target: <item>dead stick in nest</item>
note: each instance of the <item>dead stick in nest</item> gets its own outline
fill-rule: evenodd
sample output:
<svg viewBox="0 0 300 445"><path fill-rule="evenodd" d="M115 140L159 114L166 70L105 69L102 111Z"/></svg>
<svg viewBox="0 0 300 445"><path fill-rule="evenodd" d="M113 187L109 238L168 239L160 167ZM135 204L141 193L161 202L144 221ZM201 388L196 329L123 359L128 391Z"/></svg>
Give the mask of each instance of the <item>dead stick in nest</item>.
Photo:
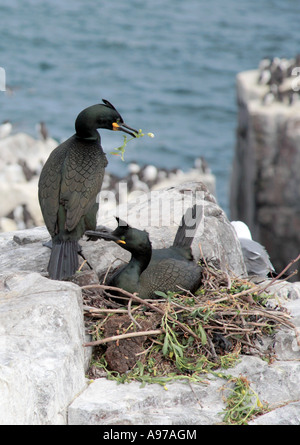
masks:
<svg viewBox="0 0 300 445"><path fill-rule="evenodd" d="M278 313L278 315L273 314L268 311L261 309L256 309L250 312L241 310L241 314L244 315L258 315L275 320L276 321L289 327L294 328L294 324L286 319L291 317L287 314L283 313ZM236 312L232 311L226 311L225 315L232 315Z"/></svg>
<svg viewBox="0 0 300 445"><path fill-rule="evenodd" d="M271 280L271 282L266 285L259 293L263 292L267 288L270 286L284 274L291 266L300 260L300 253L296 258L291 261L278 275Z"/></svg>
<svg viewBox="0 0 300 445"><path fill-rule="evenodd" d="M276 315L267 310L259 309L251 310L250 312L246 310L241 309L239 315L247 315L245 316L254 315L260 316L276 321L278 324L282 324L290 328L294 329L295 325L291 322L286 319L291 318L290 315L283 313L279 313ZM227 310L219 314L223 316L228 316L235 315L237 311ZM218 324L223 324L224 322L222 321L214 320L214 323ZM229 326L228 324L225 326Z"/></svg>
<svg viewBox="0 0 300 445"><path fill-rule="evenodd" d="M252 294L256 292L258 293L258 295L262 293L263 292L276 281L280 279L280 278L292 265L300 260L300 253L296 258L291 261L281 272L268 283L265 285L261 285L261 284L254 286L251 288L238 293L232 295L234 298L248 296L246 295ZM218 275L210 269L205 261L206 266L210 273L215 276L218 277ZM295 270L288 278L292 277L296 272Z"/></svg>
<svg viewBox="0 0 300 445"><path fill-rule="evenodd" d="M104 339L86 343L84 345L85 347L89 346L93 346L100 345L106 343L123 339L136 337L141 336L145 336L158 335L163 333L163 330L159 329L154 330L144 331L143 331L127 333L128 334L122 334L109 337L108 337Z"/></svg>
<svg viewBox="0 0 300 445"><path fill-rule="evenodd" d="M131 310L132 298L130 298L128 302L128 313L129 317L132 321L139 329L142 329L141 325L136 321L132 315Z"/></svg>
<svg viewBox="0 0 300 445"><path fill-rule="evenodd" d="M132 294L122 289L111 286L96 284L95 285L91 285L83 286L82 289L95 288L97 288L105 290L110 290L120 292L127 297L132 299L140 303L145 305L149 308L161 314L161 315L165 315L165 311L148 302L147 300L144 300L139 297L136 296L136 294ZM175 319L169 315L167 315L168 319L172 322L178 325L179 327L190 335L194 337L196 340L201 342L201 339L190 329L182 323Z"/></svg>
<svg viewBox="0 0 300 445"><path fill-rule="evenodd" d="M94 314L109 313L127 313L127 309L117 309L99 308L95 308L91 306L83 306L83 309L86 314L90 314L90 315Z"/></svg>

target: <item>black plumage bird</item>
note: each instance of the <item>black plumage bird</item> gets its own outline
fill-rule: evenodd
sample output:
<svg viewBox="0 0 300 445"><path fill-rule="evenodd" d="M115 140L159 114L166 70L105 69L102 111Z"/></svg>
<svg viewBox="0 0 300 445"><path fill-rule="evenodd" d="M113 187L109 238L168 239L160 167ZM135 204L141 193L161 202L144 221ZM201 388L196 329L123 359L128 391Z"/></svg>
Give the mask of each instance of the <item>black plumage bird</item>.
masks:
<svg viewBox="0 0 300 445"><path fill-rule="evenodd" d="M98 206L96 198L101 189L105 168L108 162L101 146L101 139L97 129L99 128L122 131L134 136L137 131L127 126L114 106L105 99L102 104L96 104L81 111L77 117L75 124L76 133L53 150L43 168L39 179L38 190L39 202L45 223L52 238L52 248L48 267L49 277L53 279L61 280L72 276L78 268L78 253L80 248L78 242L87 229L95 229Z"/></svg>
<svg viewBox="0 0 300 445"><path fill-rule="evenodd" d="M191 244L202 216L201 208L195 206L186 212L178 229L172 246L168 248L156 249L152 249L151 243L147 232L131 227L125 222L116 217L119 226L113 231L88 231L85 233L89 239L94 240L98 238L102 238L106 240L112 240L131 253L131 258L128 264L118 269L112 276L108 282L109 285L118 287L132 293L137 291L141 299L158 298L154 291L169 292L179 292L181 288L194 292L197 290L201 282L201 276L202 268L195 263L191 249Z"/></svg>

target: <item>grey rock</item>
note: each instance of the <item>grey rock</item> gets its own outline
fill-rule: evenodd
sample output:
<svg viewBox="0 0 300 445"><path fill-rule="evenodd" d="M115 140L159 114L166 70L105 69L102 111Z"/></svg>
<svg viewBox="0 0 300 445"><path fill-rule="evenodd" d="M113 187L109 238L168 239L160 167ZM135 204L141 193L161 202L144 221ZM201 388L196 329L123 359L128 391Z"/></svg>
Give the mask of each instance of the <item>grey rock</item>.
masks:
<svg viewBox="0 0 300 445"><path fill-rule="evenodd" d="M202 182L188 182L175 187L166 188L148 193L139 194L129 202L104 214L100 212L98 224L114 228L117 224L114 216L118 216L130 225L148 231L153 248L169 247L173 242L178 226L185 211L195 203L201 206L202 212L202 220L192 243L193 254L196 261L203 257L212 261L218 268L236 276L245 276L246 270L240 245L235 232L222 209L218 205L214 197ZM123 261L128 261L130 254L114 243L100 240L101 241L82 243L84 255L100 276L107 272L107 265L111 264L112 270Z"/></svg>
<svg viewBox="0 0 300 445"><path fill-rule="evenodd" d="M270 296L267 305L268 307L280 310L281 309L285 311L288 317L287 320L295 326L294 330L286 326L282 326L271 336L265 336L262 340L261 338L262 344L257 341L256 345L261 351L267 353L269 347L273 349L277 360L300 360L300 282L291 283L286 281L278 281L266 288L266 293ZM259 282L263 286L271 283L271 279Z"/></svg>
<svg viewBox="0 0 300 445"><path fill-rule="evenodd" d="M300 401L296 402L292 402L287 404L288 405L283 406L263 415L254 420L249 422L250 425L300 425Z"/></svg>
<svg viewBox="0 0 300 445"><path fill-rule="evenodd" d="M280 298L280 299L285 300L288 302L291 300L296 300L300 299L300 281L292 283L285 281L280 280L271 285L267 288L267 292L271 295L275 295Z"/></svg>
<svg viewBox="0 0 300 445"><path fill-rule="evenodd" d="M72 399L85 389L86 383L84 375L85 357L86 352L83 347L84 340L84 331L81 295L80 289L75 284L48 280L37 273L26 273L2 272L0 279L1 284L0 295L0 424L26 425L53 424L67 424L67 407Z"/></svg>
<svg viewBox="0 0 300 445"><path fill-rule="evenodd" d="M116 382L100 378L91 383L87 389L73 401L68 410L69 425L116 425L120 424L135 425L204 425L221 423L223 417L222 412L225 406L222 396L221 387L225 382L221 379L213 379L206 383L196 384L189 384L185 382L174 382L166 384L166 388L157 384L150 384L142 388L140 383L120 384Z"/></svg>
<svg viewBox="0 0 300 445"><path fill-rule="evenodd" d="M21 231L9 232L4 232L0 234L0 271L17 271L38 272L46 275L50 252L49 248L43 246L43 243L48 241L50 238L48 231L45 227L38 227L33 229L26 229Z"/></svg>
<svg viewBox="0 0 300 445"><path fill-rule="evenodd" d="M276 356L278 360L300 360L300 298L297 300L293 300L286 302L284 302L284 306L288 312L291 316L291 320L294 324L296 329L289 329L285 327L276 332L274 348ZM296 287L298 285L300 289L300 283L295 283Z"/></svg>

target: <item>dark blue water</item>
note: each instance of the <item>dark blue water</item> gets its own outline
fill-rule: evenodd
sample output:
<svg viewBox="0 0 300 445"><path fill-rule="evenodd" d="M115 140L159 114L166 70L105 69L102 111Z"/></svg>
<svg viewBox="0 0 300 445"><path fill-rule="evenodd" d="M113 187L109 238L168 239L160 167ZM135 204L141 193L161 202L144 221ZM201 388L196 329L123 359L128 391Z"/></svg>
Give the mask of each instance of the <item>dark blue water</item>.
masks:
<svg viewBox="0 0 300 445"><path fill-rule="evenodd" d="M10 119L18 130L35 135L35 123L45 120L51 136L60 140L65 139L74 133L74 120L82 109L106 98L114 104L130 126L155 133L155 139L143 138L128 144L125 156L126 161L135 160L141 163L153 163L157 166L191 168L196 157L204 155L217 179L217 197L221 206L228 212L229 181L235 141L236 113L235 76L240 71L256 68L261 58L267 56L294 57L300 50L300 2L292 0L245 0L241 1L227 0L116 0L112 1L80 0L65 1L57 0L0 0L1 35L0 42L0 66L6 70L6 84L14 89L14 95L0 93L0 120ZM121 134L103 130L101 134L104 149L108 152L123 142ZM119 159L109 155L109 170L121 175L126 166Z"/></svg>

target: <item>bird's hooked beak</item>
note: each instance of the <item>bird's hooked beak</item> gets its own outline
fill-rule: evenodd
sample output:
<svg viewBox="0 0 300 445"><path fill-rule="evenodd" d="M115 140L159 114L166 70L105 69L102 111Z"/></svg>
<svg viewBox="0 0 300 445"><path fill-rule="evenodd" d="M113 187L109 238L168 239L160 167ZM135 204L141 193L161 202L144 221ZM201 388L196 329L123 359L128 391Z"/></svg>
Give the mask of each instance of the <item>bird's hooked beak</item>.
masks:
<svg viewBox="0 0 300 445"><path fill-rule="evenodd" d="M126 244L126 242L113 234L112 232L106 231L94 231L88 230L90 231L86 231L85 234L88 238L88 240L90 240L94 241L100 238L105 240L108 241L113 241L119 244Z"/></svg>
<svg viewBox="0 0 300 445"><path fill-rule="evenodd" d="M129 134L135 138L138 133L138 131L130 127L126 124L124 123L120 123L114 122L112 125L114 131L122 131Z"/></svg>

